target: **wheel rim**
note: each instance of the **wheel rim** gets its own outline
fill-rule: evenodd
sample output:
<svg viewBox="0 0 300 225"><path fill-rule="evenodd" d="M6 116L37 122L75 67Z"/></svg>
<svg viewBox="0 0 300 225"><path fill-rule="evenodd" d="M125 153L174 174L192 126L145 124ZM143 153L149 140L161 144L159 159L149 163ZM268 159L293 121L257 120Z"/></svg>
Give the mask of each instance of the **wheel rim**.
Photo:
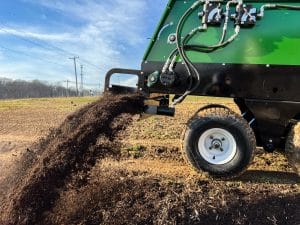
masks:
<svg viewBox="0 0 300 225"><path fill-rule="evenodd" d="M227 131L227 130L219 128L214 128L208 130L201 135L199 139L198 146L199 152L202 157L208 162L212 164L218 165L222 165L227 163L231 161L233 159L237 152L237 146L236 141L232 134Z"/></svg>

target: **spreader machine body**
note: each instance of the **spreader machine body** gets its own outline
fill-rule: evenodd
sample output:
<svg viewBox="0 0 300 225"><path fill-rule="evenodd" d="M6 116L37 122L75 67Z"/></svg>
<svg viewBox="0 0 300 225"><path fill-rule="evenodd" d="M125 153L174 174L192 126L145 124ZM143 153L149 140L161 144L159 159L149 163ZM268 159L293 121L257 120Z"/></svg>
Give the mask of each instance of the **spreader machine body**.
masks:
<svg viewBox="0 0 300 225"><path fill-rule="evenodd" d="M234 112L225 105L208 105L200 109L188 123L183 145L187 158L195 168L209 172L213 176L227 176L231 177L240 174L250 163L257 145L268 151L279 149L286 150L288 155L293 158L299 157L299 146L293 141L297 139L294 130L300 118L300 1L290 0L263 0L259 1L251 0L234 0L230 1L222 0L201 1L193 0L170 0L145 53L140 70L113 69L106 76L106 91L119 92L139 92L147 98L145 105L145 113L173 116L177 105L190 95L232 98L240 110L240 113ZM115 73L136 75L138 79L137 87L133 88L110 85L110 78Z"/></svg>

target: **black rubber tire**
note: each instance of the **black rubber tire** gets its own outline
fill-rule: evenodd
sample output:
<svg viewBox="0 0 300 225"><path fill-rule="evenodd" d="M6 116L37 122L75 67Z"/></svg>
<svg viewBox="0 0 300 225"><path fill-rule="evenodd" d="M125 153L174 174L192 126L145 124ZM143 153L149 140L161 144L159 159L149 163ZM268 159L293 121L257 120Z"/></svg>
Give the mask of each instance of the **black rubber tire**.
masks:
<svg viewBox="0 0 300 225"><path fill-rule="evenodd" d="M300 176L300 122L295 125L292 128L287 138L285 151L286 149L286 155L289 163L292 167L295 172Z"/></svg>
<svg viewBox="0 0 300 225"><path fill-rule="evenodd" d="M256 147L256 140L252 129L244 118L230 110L226 108L218 107L213 107L201 111L198 115L191 119L187 127L184 137L183 146L183 150L185 157L196 170L201 171L208 172L210 176L217 178L233 178L242 174L248 167L252 161ZM237 151L233 159L229 162L222 165L212 164L205 160L201 155L198 148L198 141L202 134L206 131L214 128L222 128L229 132L235 139L237 146Z"/></svg>

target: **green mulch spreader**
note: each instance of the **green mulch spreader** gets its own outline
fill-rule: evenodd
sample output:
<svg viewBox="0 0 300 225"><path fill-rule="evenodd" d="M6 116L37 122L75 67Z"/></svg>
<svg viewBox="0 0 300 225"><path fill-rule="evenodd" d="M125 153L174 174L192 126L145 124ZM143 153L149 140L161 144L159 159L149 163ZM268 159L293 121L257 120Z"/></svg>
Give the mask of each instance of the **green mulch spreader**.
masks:
<svg viewBox="0 0 300 225"><path fill-rule="evenodd" d="M257 146L262 147L269 152L279 149L285 150L290 162L299 174L300 154L300 135L296 130L300 117L300 1L286 0L261 1L249 0L240 1L236 0L229 1L215 0L207 1L185 0L170 0L147 49L140 70L113 69L107 73L105 87L106 91L118 93L129 92L138 92L144 95L147 99L145 103L145 113L170 116L174 116L176 105L182 103L188 95L232 98L241 111L239 115L224 105L208 105L198 110L188 123L183 143L183 149L188 160L196 169L204 171L215 177L233 177L241 174L251 162ZM138 76L138 83L136 88L126 87L110 84L110 79L113 74L130 74Z"/></svg>

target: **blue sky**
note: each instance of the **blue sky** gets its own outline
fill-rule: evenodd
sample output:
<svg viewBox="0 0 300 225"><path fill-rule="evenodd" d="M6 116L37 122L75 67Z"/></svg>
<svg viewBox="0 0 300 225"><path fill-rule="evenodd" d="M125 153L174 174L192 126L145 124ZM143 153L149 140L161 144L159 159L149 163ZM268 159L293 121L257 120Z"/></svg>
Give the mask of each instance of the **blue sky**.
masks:
<svg viewBox="0 0 300 225"><path fill-rule="evenodd" d="M104 78L105 72L113 67L139 68L142 57L159 19L168 0L40 0L2 0L0 4L0 77L29 80L38 79L51 82L62 82L66 80L75 81L73 62L67 58L76 55L80 57L77 68L84 65L84 83L98 85ZM127 83L133 82L130 79L122 82Z"/></svg>

